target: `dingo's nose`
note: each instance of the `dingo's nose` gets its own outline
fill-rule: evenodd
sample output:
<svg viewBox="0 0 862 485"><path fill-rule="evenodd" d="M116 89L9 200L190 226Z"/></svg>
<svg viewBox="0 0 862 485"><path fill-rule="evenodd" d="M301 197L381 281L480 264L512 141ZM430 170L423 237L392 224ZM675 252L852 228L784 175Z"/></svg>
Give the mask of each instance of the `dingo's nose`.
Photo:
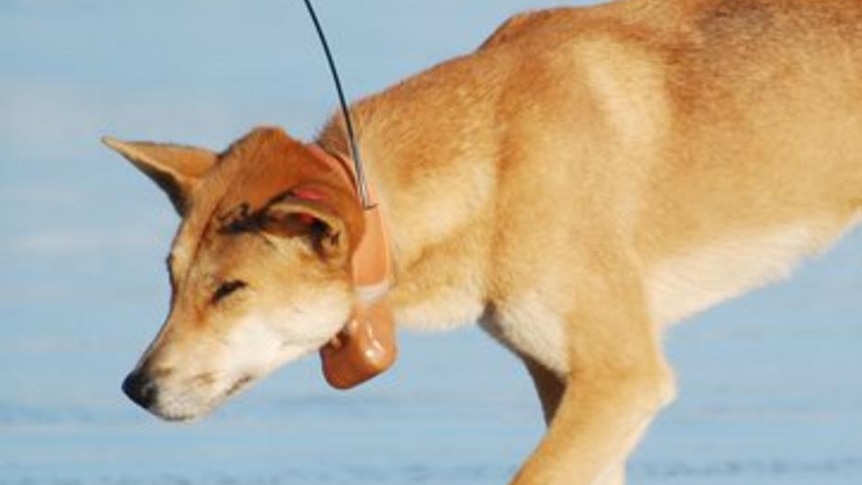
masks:
<svg viewBox="0 0 862 485"><path fill-rule="evenodd" d="M157 394L157 389L154 383L143 373L139 371L134 371L126 377L122 385L123 392L134 402L145 409L148 409L155 402Z"/></svg>

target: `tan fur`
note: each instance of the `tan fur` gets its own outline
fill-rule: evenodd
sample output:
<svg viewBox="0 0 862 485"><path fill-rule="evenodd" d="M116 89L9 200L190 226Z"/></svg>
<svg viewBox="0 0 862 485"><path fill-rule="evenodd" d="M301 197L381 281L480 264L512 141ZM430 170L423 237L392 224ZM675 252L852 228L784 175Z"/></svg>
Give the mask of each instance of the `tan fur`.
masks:
<svg viewBox="0 0 862 485"><path fill-rule="evenodd" d="M421 328L448 328L476 321L525 360L539 392L549 425L548 434L515 478L513 484L621 485L625 459L655 414L673 397L673 379L657 342L662 327L786 274L799 259L829 245L858 218L862 197L862 2L846 0L628 0L597 7L550 10L516 16L501 27L478 51L437 66L354 106L368 177L375 186L392 231L397 272L389 299L401 324ZM320 174L278 178L277 174L310 163L303 149L276 130L258 130L221 157L193 187L171 197L190 202L174 246L174 304L164 329L136 371L138 387L159 391L150 409L164 417L189 418L202 415L241 386L288 360L315 350L344 323L354 299L344 269L314 248L313 233L275 234L262 226L239 234L219 231L218 212L246 203L265 216L273 196ZM327 235L346 230L352 240L362 230L342 191L334 189L333 203L316 209L333 217ZM341 120L334 118L318 139L330 151L348 153ZM141 162L140 145L116 143L122 153L145 166L164 165L188 178L178 157ZM219 282L239 279L249 286L216 306L210 296ZM261 156L260 145L273 149Z"/></svg>

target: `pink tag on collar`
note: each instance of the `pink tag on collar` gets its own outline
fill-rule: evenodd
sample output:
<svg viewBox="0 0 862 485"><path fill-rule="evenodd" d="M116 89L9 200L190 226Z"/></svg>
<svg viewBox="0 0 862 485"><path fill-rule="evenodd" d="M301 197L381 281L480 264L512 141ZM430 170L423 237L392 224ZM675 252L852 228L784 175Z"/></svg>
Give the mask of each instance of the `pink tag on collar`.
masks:
<svg viewBox="0 0 862 485"><path fill-rule="evenodd" d="M312 201L320 201L325 199L323 194L311 188L304 188L300 187L292 190L291 193L296 197L300 199Z"/></svg>

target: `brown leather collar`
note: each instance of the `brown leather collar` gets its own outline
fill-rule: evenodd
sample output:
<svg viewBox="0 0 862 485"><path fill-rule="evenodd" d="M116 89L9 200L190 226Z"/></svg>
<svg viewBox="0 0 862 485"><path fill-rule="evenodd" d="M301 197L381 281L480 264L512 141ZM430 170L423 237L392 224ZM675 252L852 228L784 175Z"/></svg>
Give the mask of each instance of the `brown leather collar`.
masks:
<svg viewBox="0 0 862 485"><path fill-rule="evenodd" d="M348 389L365 382L390 368L397 356L393 314L386 297L393 280L393 268L391 247L383 214L373 186L368 185L371 207L364 209L365 231L352 256L352 277L358 300L353 309L351 318L337 336L320 349L324 375L328 383L338 389ZM357 194L357 184L352 162L345 157L330 153L316 143L307 147L315 157L326 165L336 167Z"/></svg>

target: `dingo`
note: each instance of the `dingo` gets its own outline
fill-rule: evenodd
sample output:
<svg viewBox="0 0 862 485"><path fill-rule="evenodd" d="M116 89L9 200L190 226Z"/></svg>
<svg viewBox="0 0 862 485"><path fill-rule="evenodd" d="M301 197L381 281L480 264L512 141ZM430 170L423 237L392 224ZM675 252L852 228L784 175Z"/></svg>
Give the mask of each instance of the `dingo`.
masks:
<svg viewBox="0 0 862 485"><path fill-rule="evenodd" d="M439 65L353 106L360 143L390 242L392 265L391 288L375 301L405 326L445 329L475 321L523 360L534 380L550 429L514 480L515 484L622 485L626 457L659 409L674 397L673 378L660 349L659 335L667 325L785 275L796 261L825 247L855 222L862 205L862 2L847 0L628 0L601 6L543 11L512 17L475 52ZM165 325L123 387L136 402L165 419L180 420L201 417L229 396L289 361L320 349L339 349L338 334L364 303L353 269L358 248L370 231L348 169L334 154L348 154L342 120L336 116L312 146L298 143L276 128L258 128L221 153L191 147L105 140L165 189L182 218L169 260L173 295Z"/></svg>

